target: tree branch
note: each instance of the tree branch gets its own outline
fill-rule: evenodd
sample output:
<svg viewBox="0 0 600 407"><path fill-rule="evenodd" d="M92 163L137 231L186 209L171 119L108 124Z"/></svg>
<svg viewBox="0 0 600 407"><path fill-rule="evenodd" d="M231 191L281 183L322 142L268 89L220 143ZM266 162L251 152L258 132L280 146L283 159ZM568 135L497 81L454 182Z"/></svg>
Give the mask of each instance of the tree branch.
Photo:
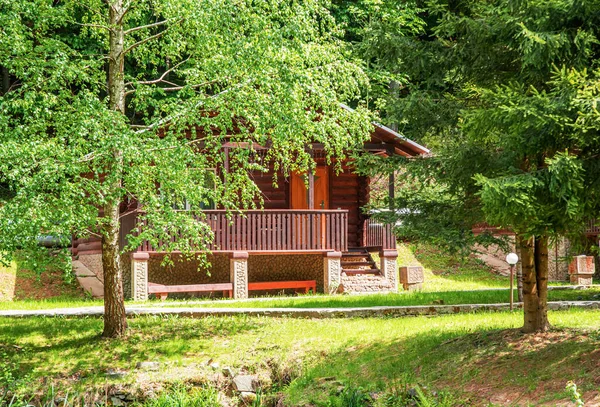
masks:
<svg viewBox="0 0 600 407"><path fill-rule="evenodd" d="M100 24L86 23L79 23L75 21L69 21L70 23L81 26L86 27L96 28L100 28L109 31L113 31L111 30L113 29L108 26Z"/></svg>
<svg viewBox="0 0 600 407"><path fill-rule="evenodd" d="M180 62L172 67L168 69L158 78L154 80L142 81L137 82L137 84L155 84L160 82L171 72L172 72L180 66L189 60L189 56L188 58ZM134 84L133 82L129 82L124 85L126 86L130 86Z"/></svg>
<svg viewBox="0 0 600 407"><path fill-rule="evenodd" d="M183 115L183 112L180 112L170 117L166 117L146 127L135 132L135 134L142 134L158 127L163 126L175 119ZM214 99L218 97L228 93L232 91L243 87L251 83L254 79L249 79L232 87L224 90L214 95L210 96L210 99ZM192 107L195 109L201 106L204 100L200 100Z"/></svg>
<svg viewBox="0 0 600 407"><path fill-rule="evenodd" d="M168 26L164 31L141 40L135 43L123 51L123 55L128 53L139 46L147 42L160 37L164 35L168 30Z"/></svg>
<svg viewBox="0 0 600 407"><path fill-rule="evenodd" d="M125 35L130 34L130 33L145 29L162 25L170 22L174 20L172 19L167 19L169 20L165 20L154 23L136 27L129 29L124 32ZM182 22L183 19L178 20Z"/></svg>

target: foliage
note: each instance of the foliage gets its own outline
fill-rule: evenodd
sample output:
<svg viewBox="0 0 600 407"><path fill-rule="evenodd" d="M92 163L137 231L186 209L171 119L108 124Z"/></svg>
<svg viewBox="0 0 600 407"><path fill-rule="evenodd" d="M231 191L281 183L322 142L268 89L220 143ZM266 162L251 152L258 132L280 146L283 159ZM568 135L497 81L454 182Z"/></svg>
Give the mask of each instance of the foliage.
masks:
<svg viewBox="0 0 600 407"><path fill-rule="evenodd" d="M390 214L390 221L400 219L399 235L407 238L427 240L452 250L468 249L475 243L492 243L488 235L472 235L472 227L488 224L511 229L524 235L570 235L576 244L587 219L594 217L599 209L598 190L599 117L595 108L600 78L597 63L600 47L598 2L496 0L489 2L452 2L434 0L421 3L415 15L422 20L417 32L396 43L403 58L389 57L389 49L381 46L371 47L375 57L406 76L406 83L399 92L390 93L382 113L389 123L396 123L407 137L425 142L435 155L423 160L398 159L388 164L375 158L365 157L361 166L366 173L395 171L399 173L395 207L405 209Z"/></svg>
<svg viewBox="0 0 600 407"><path fill-rule="evenodd" d="M44 234L67 237L97 235L109 220L99 216L98 209L113 201L144 204L141 229L130 241L131 247L146 239L159 249L189 252L191 247L205 248L213 236L205 224L175 209L187 207L202 219L202 209L215 205L231 211L261 205L260 195L250 173L275 168L286 174L293 170L302 171L314 165L305 146L311 142L324 143L329 156L342 157L346 149L360 144L369 132L369 114L361 108L352 113L338 107L340 102L355 102L368 81L359 66L349 61L338 28L320 0L288 3L277 0L230 2L220 0L131 2L122 22L126 31L124 73L126 99L124 112L112 110L107 97L106 64L110 35L117 27L106 27L111 2L93 2L28 0L22 2L0 1L0 66L7 70L10 85L0 97L0 180L12 193L0 206L1 247L7 255L19 247L39 254L35 237ZM229 149L229 168L226 172L223 142L246 142L248 147ZM180 234L183 238L170 243L171 234ZM259 146L271 146L265 153Z"/></svg>
<svg viewBox="0 0 600 407"><path fill-rule="evenodd" d="M570 393L572 401L576 404L574 405L578 407L582 407L585 405L582 399L580 394L577 389L577 385L572 381L569 381L566 386L566 390Z"/></svg>
<svg viewBox="0 0 600 407"><path fill-rule="evenodd" d="M143 407L217 407L221 406L219 399L219 393L214 387L203 387L189 391L182 383L171 387L165 391L161 392L158 396L141 403L137 403L136 406Z"/></svg>

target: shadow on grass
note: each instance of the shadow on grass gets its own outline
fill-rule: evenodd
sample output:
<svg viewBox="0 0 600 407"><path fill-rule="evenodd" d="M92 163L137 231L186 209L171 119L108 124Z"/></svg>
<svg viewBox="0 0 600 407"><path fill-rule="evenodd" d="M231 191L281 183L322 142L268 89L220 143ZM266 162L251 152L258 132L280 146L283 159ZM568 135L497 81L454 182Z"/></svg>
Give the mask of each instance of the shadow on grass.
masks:
<svg viewBox="0 0 600 407"><path fill-rule="evenodd" d="M522 334L518 329L483 329L473 333L432 331L397 340L369 344L349 343L345 349L324 356L320 362L308 370L287 389L292 406L301 401L309 405L324 406L328 397L339 393L340 384L347 386L359 386L371 392L389 391L393 389L406 389L417 385L436 390L449 392L464 405L486 405L491 402L506 405L514 403L545 402L569 398L565 391L565 385L570 380L574 380L583 392L597 390L600 380L600 336L576 330L557 330L543 334L529 335Z"/></svg>
<svg viewBox="0 0 600 407"><path fill-rule="evenodd" d="M211 342L262 329L260 320L241 317L231 317L195 319L159 316L130 319L127 337L109 340L101 338L102 320L89 318L79 319L45 318L11 319L0 319L0 356L5 357L17 367L11 374L16 379L44 380L45 378L92 377L106 374L107 368L132 370L138 361L156 360L158 361L178 359L186 355L202 354Z"/></svg>

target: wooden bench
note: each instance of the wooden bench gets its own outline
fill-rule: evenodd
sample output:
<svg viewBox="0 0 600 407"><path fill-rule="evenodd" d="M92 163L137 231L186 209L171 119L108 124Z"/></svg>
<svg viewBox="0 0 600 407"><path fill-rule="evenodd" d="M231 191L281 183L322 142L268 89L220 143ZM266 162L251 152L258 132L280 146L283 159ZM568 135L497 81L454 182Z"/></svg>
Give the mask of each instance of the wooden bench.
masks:
<svg viewBox="0 0 600 407"><path fill-rule="evenodd" d="M296 293L302 290L301 292L308 293L312 289L313 293L316 293L316 280L307 280L305 281L284 281L262 282L256 282L248 283L248 290L251 291L265 290L282 289L295 289Z"/></svg>
<svg viewBox="0 0 600 407"><path fill-rule="evenodd" d="M162 300L166 299L169 293L180 293L203 292L207 292L222 291L224 297L229 297L230 299L233 295L233 283L202 284L182 285L164 285L148 282L148 294L155 294L156 297Z"/></svg>

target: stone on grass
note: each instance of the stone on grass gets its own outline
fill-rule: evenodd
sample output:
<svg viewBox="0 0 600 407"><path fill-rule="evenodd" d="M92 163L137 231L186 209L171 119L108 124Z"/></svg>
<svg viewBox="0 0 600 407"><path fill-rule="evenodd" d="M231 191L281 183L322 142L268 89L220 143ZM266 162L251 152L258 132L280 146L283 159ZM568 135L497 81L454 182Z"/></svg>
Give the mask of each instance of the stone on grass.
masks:
<svg viewBox="0 0 600 407"><path fill-rule="evenodd" d="M254 392L254 383L255 379L253 376L245 375L238 375L233 378L233 386L236 391L241 392Z"/></svg>
<svg viewBox="0 0 600 407"><path fill-rule="evenodd" d="M222 374L226 377L231 377L231 378L235 377L235 373L231 367L224 367L222 371Z"/></svg>
<svg viewBox="0 0 600 407"><path fill-rule="evenodd" d="M146 361L144 362L138 362L136 365L136 369L148 371L158 371L160 366L159 362L151 361Z"/></svg>
<svg viewBox="0 0 600 407"><path fill-rule="evenodd" d="M240 395L241 400L245 402L246 403L252 403L256 401L257 397L257 395L253 392L241 392Z"/></svg>
<svg viewBox="0 0 600 407"><path fill-rule="evenodd" d="M127 374L129 372L125 371L122 371L110 368L106 370L106 376L110 378L116 379L120 379L124 378Z"/></svg>
<svg viewBox="0 0 600 407"><path fill-rule="evenodd" d="M126 403L124 401L117 397L111 397L111 402L113 406L117 407L121 407L126 405Z"/></svg>

